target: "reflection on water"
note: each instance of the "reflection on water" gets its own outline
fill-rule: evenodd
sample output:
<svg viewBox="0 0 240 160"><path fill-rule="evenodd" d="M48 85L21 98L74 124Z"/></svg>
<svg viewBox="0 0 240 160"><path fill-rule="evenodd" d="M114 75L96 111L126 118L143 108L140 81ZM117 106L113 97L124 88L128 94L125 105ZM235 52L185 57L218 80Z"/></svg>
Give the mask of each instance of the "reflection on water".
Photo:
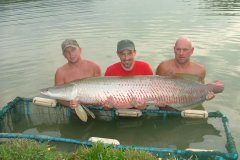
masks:
<svg viewBox="0 0 240 160"><path fill-rule="evenodd" d="M52 108L36 106L32 104L27 106L21 103L9 113L0 121L1 125L0 132L32 134L38 134L82 140L87 140L91 137L96 137L111 138L119 140L121 144L128 145L133 145L179 149L184 149L192 147L191 144L195 144L194 148L202 148L204 143L207 141L213 142L204 145L204 149L216 149L225 152L224 145L216 146L216 142L220 144L225 143L225 139L221 135L225 133L221 133L222 127L214 127L211 120L191 120L173 117L165 118L157 116L153 117L129 118L119 118L115 121L97 120L90 120L89 122L85 123L79 120L77 116L72 113L69 109L63 108Z"/></svg>
<svg viewBox="0 0 240 160"><path fill-rule="evenodd" d="M173 119L164 120L159 118L153 119L124 119L122 118L118 120L110 122L100 121L92 121L86 126L79 124L79 120L77 120L70 125L61 125L60 128L61 135L64 137L69 137L82 140L86 140L91 137L100 137L111 138L119 140L121 144L131 145L135 145L159 147L173 148L180 149L184 149L189 148L191 143L204 143L204 136L211 135L215 138L219 140L220 132L210 124L205 121L199 121L192 124L187 122L180 119ZM215 144L213 143L206 147L209 148L215 149ZM225 147L221 146L221 150ZM193 132L193 127L196 128ZM222 138L221 142L225 141Z"/></svg>

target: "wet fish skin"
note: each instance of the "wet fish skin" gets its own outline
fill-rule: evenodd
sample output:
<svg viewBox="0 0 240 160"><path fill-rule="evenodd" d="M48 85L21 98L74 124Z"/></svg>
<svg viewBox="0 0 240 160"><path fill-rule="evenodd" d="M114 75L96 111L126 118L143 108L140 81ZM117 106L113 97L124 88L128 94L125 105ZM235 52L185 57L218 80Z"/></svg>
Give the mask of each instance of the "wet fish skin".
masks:
<svg viewBox="0 0 240 160"><path fill-rule="evenodd" d="M87 78L83 79L59 86L53 87L48 88L41 90L41 93L48 96L52 98L64 100L79 100L82 104L101 105L105 105L112 106L116 108L130 108L139 104L151 104L161 106L167 105L176 109L180 110L185 107L204 102L206 99L206 97L209 92L220 93L224 90L224 85L221 81L217 81L212 83L206 84L202 84L193 81L180 78L165 76L131 76L119 77L115 76L113 77L95 77Z"/></svg>

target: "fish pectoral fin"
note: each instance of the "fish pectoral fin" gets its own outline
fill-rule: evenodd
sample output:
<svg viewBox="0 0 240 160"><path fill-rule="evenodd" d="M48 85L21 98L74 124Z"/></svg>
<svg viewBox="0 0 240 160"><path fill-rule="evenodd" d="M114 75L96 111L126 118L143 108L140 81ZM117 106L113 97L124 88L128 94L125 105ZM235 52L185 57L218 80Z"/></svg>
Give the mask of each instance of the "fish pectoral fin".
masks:
<svg viewBox="0 0 240 160"><path fill-rule="evenodd" d="M84 106L82 106L83 108L87 113L88 114L94 119L96 118L93 112L86 107Z"/></svg>
<svg viewBox="0 0 240 160"><path fill-rule="evenodd" d="M102 103L102 108L105 110L109 110L113 109L114 104L113 106L114 100L115 99L111 96L108 96L106 100Z"/></svg>
<svg viewBox="0 0 240 160"><path fill-rule="evenodd" d="M80 119L81 120L84 122L87 122L88 117L86 112L80 104L79 106L75 108L76 113L77 115Z"/></svg>

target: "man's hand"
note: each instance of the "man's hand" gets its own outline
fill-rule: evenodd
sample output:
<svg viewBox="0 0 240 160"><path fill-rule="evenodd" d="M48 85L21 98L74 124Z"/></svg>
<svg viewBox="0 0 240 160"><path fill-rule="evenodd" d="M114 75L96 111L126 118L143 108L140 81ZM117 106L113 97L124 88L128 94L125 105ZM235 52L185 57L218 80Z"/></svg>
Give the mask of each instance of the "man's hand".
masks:
<svg viewBox="0 0 240 160"><path fill-rule="evenodd" d="M71 100L73 101L69 101L69 107L72 109L74 109L79 106L80 102L79 104L79 101Z"/></svg>
<svg viewBox="0 0 240 160"><path fill-rule="evenodd" d="M147 108L147 105L145 104L144 105L140 105L134 107L137 108L135 109L142 110Z"/></svg>
<svg viewBox="0 0 240 160"><path fill-rule="evenodd" d="M105 110L111 110L113 107L109 104L105 104L101 107Z"/></svg>

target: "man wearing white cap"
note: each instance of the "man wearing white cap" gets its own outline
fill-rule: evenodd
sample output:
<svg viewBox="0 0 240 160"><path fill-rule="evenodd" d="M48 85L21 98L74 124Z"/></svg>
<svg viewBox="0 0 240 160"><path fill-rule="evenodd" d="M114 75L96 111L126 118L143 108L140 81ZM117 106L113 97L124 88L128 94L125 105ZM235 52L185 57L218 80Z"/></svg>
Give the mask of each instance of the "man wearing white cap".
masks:
<svg viewBox="0 0 240 160"><path fill-rule="evenodd" d="M82 49L81 49L76 40L72 39L67 39L62 43L61 48L62 46L62 52L64 56L67 60L68 62L59 68L57 70L55 74L55 86L61 85L79 79L90 77L99 76L101 75L101 71L100 66L93 62L85 59L82 59L81 54ZM79 102L75 101L65 101L59 100L57 101L66 106L69 106L73 108L77 107Z"/></svg>

